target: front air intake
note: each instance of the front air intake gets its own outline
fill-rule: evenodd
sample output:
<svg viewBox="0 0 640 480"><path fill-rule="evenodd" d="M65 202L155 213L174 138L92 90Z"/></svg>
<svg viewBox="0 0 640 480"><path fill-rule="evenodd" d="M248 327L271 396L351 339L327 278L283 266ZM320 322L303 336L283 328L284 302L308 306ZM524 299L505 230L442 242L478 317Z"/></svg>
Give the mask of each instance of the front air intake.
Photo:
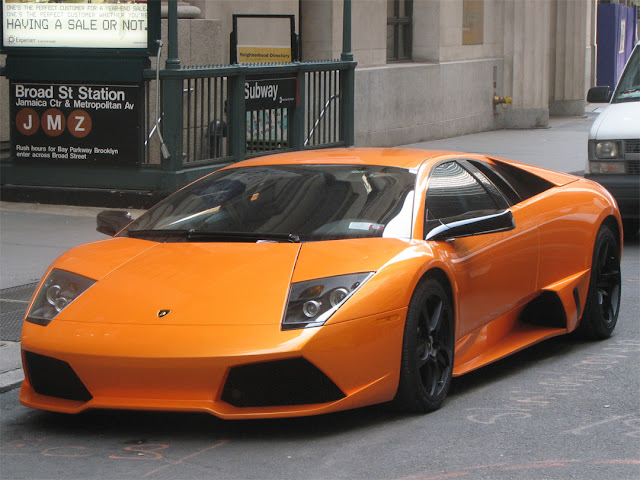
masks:
<svg viewBox="0 0 640 480"><path fill-rule="evenodd" d="M25 367L29 382L36 393L47 396L71 400L86 402L93 398L82 382L68 363L57 359L27 351L23 351Z"/></svg>
<svg viewBox="0 0 640 480"><path fill-rule="evenodd" d="M260 407L300 405L326 403L338 400L345 397L344 393L320 370L304 358L291 359L244 365L231 368L226 381L222 396L222 400L236 407Z"/></svg>

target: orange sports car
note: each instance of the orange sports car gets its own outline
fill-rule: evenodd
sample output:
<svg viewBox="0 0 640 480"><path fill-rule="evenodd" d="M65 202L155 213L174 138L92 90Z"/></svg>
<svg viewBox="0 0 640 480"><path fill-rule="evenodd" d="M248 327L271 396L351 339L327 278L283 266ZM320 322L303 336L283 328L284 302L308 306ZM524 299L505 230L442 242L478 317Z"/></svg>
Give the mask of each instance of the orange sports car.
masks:
<svg viewBox="0 0 640 480"><path fill-rule="evenodd" d="M578 330L589 338L608 338L616 324L620 302L621 219L614 198L600 185L581 178L483 155L404 149L339 149L286 153L244 161L210 174L165 199L133 222L126 212L104 212L98 216L98 230L115 237L74 248L56 260L45 275L29 307L22 332L23 361L26 377L19 395L24 406L73 414L91 408L200 411L231 419L313 415L390 401L406 411L427 412L441 407L453 377L462 375L548 338Z"/></svg>

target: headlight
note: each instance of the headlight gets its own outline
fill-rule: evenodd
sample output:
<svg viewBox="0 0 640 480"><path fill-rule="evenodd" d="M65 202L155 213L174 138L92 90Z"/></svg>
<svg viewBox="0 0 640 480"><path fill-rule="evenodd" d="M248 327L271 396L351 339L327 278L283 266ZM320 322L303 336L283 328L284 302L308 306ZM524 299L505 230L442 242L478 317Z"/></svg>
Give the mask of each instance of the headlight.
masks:
<svg viewBox="0 0 640 480"><path fill-rule="evenodd" d="M589 173L596 174L607 174L611 173L618 174L625 174L625 166L624 162L619 161L599 162L593 162L593 161L589 163Z"/></svg>
<svg viewBox="0 0 640 480"><path fill-rule="evenodd" d="M45 326L49 324L58 314L92 285L95 283L95 280L73 273L63 270L53 269L41 287L26 318L29 322Z"/></svg>
<svg viewBox="0 0 640 480"><path fill-rule="evenodd" d="M599 141L595 143L594 153L597 159L613 159L618 158L620 151L619 142L613 141Z"/></svg>
<svg viewBox="0 0 640 480"><path fill-rule="evenodd" d="M295 283L290 288L288 302L282 323L283 330L322 326L338 308L364 284L367 280L373 276L372 272L361 273L330 277Z"/></svg>

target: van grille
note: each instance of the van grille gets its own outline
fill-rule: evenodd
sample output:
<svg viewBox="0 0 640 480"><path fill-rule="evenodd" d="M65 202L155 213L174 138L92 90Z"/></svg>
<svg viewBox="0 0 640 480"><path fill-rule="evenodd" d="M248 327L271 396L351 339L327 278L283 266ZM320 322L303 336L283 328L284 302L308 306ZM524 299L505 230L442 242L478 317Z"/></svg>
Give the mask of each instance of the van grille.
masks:
<svg viewBox="0 0 640 480"><path fill-rule="evenodd" d="M627 174L632 174L639 175L640 173L640 160L627 160L625 163L625 170Z"/></svg>
<svg viewBox="0 0 640 480"><path fill-rule="evenodd" d="M629 139L624 141L624 147L625 153L640 153L640 139Z"/></svg>

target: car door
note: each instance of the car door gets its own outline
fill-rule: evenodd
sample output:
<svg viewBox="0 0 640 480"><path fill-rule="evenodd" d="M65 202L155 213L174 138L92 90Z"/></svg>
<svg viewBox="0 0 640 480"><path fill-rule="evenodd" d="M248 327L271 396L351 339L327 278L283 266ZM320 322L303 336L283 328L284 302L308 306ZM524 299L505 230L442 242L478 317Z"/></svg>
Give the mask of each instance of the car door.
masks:
<svg viewBox="0 0 640 480"><path fill-rule="evenodd" d="M515 230L453 239L439 242L450 261L450 265L453 270L457 289L457 307L459 311L458 338L488 323L531 298L536 290L538 261L538 234L535 222L531 219L497 188L493 182L473 165L463 159L442 162L433 168L429 177L425 199L425 235L438 225L462 219L484 216L510 208L515 220Z"/></svg>

